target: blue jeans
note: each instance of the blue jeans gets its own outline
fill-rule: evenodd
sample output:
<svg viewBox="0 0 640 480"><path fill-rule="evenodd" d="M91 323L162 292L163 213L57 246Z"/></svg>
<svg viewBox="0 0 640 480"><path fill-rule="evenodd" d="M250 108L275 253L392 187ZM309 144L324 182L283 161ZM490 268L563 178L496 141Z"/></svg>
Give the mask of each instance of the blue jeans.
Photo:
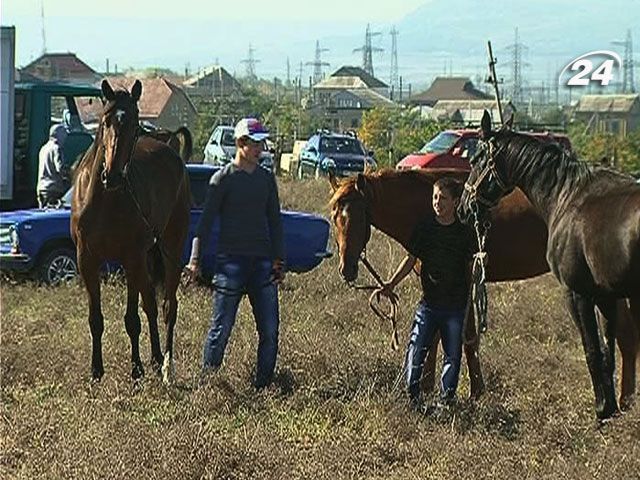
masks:
<svg viewBox="0 0 640 480"><path fill-rule="evenodd" d="M269 258L248 256L219 254L216 258L216 270L214 278L214 305L211 323L204 345L203 367L217 369L222 363L225 349L236 318L238 307L243 294L247 293L253 312L259 338L255 385L258 389L271 383L276 362L278 346L279 312L277 287L272 281L272 262Z"/></svg>
<svg viewBox="0 0 640 480"><path fill-rule="evenodd" d="M465 313L465 308L458 308L447 309L430 306L422 299L417 306L405 360L405 378L408 391L412 400L418 401L420 392L420 380L426 355L433 341L436 331L440 331L444 354L443 368L440 385L441 398L448 399L454 398L458 383L462 350L462 331Z"/></svg>

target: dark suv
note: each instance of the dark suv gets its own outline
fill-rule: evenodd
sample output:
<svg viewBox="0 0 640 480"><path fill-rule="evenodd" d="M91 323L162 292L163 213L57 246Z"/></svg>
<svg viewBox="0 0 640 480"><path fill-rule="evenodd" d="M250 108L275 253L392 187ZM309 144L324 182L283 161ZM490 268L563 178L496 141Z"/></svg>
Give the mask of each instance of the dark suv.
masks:
<svg viewBox="0 0 640 480"><path fill-rule="evenodd" d="M312 174L317 178L330 172L338 176L352 176L364 171L366 164L375 169L376 163L372 156L366 152L361 143L355 136L351 135L338 134L327 131L320 131L310 137L300 155L297 173L298 178L302 178L308 174Z"/></svg>

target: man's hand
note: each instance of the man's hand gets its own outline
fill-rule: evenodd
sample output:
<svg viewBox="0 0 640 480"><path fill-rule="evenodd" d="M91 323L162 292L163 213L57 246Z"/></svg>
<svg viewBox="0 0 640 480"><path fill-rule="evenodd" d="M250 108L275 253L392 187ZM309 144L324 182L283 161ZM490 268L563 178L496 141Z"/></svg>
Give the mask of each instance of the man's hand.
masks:
<svg viewBox="0 0 640 480"><path fill-rule="evenodd" d="M196 282L200 276L200 268L198 263L191 261L184 267L182 275L187 285L190 285Z"/></svg>
<svg viewBox="0 0 640 480"><path fill-rule="evenodd" d="M280 259L274 259L272 265L272 270L271 281L276 284L280 284L284 281L285 275L284 262Z"/></svg>

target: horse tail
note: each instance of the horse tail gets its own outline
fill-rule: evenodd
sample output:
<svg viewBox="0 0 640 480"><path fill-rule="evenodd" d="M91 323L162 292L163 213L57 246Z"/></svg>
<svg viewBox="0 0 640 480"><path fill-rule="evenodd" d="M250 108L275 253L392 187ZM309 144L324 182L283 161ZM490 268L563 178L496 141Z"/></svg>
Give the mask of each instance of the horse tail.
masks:
<svg viewBox="0 0 640 480"><path fill-rule="evenodd" d="M157 286L163 283L165 275L165 270L164 259L159 238L148 253L147 260L147 267L153 285Z"/></svg>
<svg viewBox="0 0 640 480"><path fill-rule="evenodd" d="M191 134L189 130L186 126L182 126L175 131L174 134L179 137L180 143L180 156L184 163L189 163L188 162L192 155L193 151L193 139Z"/></svg>

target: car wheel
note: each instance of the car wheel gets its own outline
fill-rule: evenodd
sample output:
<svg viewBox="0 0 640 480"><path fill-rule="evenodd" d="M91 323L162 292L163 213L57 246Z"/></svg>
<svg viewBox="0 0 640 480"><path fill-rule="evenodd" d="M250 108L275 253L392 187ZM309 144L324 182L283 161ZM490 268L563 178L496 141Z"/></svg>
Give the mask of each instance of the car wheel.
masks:
<svg viewBox="0 0 640 480"><path fill-rule="evenodd" d="M301 180L304 178L304 175L302 163L301 161L298 162L297 171L297 177L300 181Z"/></svg>
<svg viewBox="0 0 640 480"><path fill-rule="evenodd" d="M78 275L78 271L76 259L76 254L74 250L70 248L63 247L61 248L56 248L46 254L40 265L39 274L39 279L46 284L51 285L56 285L62 282L66 282L73 279Z"/></svg>

